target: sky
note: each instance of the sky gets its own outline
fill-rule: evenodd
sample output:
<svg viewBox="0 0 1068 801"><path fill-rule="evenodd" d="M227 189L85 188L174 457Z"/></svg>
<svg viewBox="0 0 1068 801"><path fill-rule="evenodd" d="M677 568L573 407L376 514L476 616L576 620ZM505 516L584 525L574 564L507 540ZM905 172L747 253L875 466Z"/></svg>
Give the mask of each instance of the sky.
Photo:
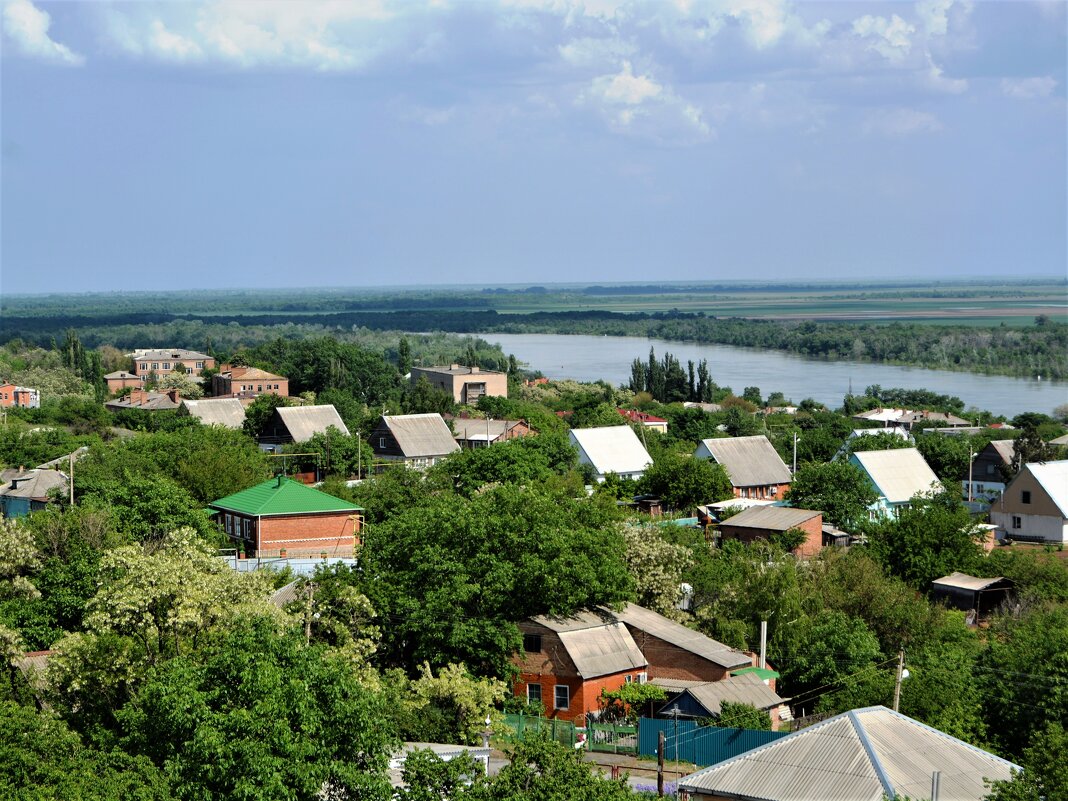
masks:
<svg viewBox="0 0 1068 801"><path fill-rule="evenodd" d="M922 278L965 279L1012 275L1065 277L1068 272L1068 2L790 2L786 0L500 0L105 2L5 1L0 10L0 292L400 285Z"/></svg>

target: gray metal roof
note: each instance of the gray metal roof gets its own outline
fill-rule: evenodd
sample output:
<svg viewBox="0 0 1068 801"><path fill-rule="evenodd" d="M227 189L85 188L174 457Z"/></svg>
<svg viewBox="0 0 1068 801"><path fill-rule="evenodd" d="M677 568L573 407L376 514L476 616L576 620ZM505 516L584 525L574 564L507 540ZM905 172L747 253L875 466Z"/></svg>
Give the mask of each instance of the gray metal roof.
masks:
<svg viewBox="0 0 1068 801"><path fill-rule="evenodd" d="M50 490L56 489L65 494L68 484L68 478L66 474L57 470L36 468L30 470L20 471L16 469L12 470L5 470L0 474L3 484L0 488L0 496L26 498L36 500L48 500Z"/></svg>
<svg viewBox="0 0 1068 801"><path fill-rule="evenodd" d="M915 496L940 491L943 487L916 447L915 448L855 452L853 456L875 485L879 493L891 503L903 503Z"/></svg>
<svg viewBox="0 0 1068 801"><path fill-rule="evenodd" d="M616 617L631 627L649 634L689 652L727 668L733 668L752 665L752 658L741 652L650 610L628 602L622 611L614 613Z"/></svg>
<svg viewBox="0 0 1068 801"><path fill-rule="evenodd" d="M624 425L576 429L571 430L569 436L572 443L576 444L599 476L614 473L621 475L642 472L652 464L652 459L630 426Z"/></svg>
<svg viewBox="0 0 1068 801"><path fill-rule="evenodd" d="M995 440L990 442L989 445L997 454L1004 464L1010 465L1015 455L1015 441L1011 439L1008 440Z"/></svg>
<svg viewBox="0 0 1068 801"><path fill-rule="evenodd" d="M197 400L183 399L181 404L189 415L196 418L204 425L216 425L234 429L241 429L246 415L244 406L238 398L215 398Z"/></svg>
<svg viewBox="0 0 1068 801"><path fill-rule="evenodd" d="M678 787L692 793L725 795L732 798L768 801L882 801L886 797L928 798L933 771L941 771L940 798L944 801L980 801L990 792L983 779L1009 780L1016 765L882 706L844 713L681 779Z"/></svg>
<svg viewBox="0 0 1068 801"><path fill-rule="evenodd" d="M334 426L346 435L350 433L334 406L330 404L322 405L291 407L278 407L275 411L296 443L308 441L317 433L325 433L330 426Z"/></svg>
<svg viewBox="0 0 1068 801"><path fill-rule="evenodd" d="M691 686L680 688L679 691L688 693L706 710L713 715L720 715L723 702L748 704L763 710L782 705L786 700L775 693L757 674L746 673L719 681L695 683ZM653 681L668 690L668 685L663 684L658 680Z"/></svg>
<svg viewBox="0 0 1068 801"><path fill-rule="evenodd" d="M269 599L272 604L281 609L291 602L298 600L302 598L302 594L298 591L303 583L303 579L297 579L283 586L272 593Z"/></svg>
<svg viewBox="0 0 1068 801"><path fill-rule="evenodd" d="M742 487L789 483L792 479L791 473L769 440L763 435L741 437L704 439L702 443L711 454L713 459L725 468L733 486Z"/></svg>
<svg viewBox="0 0 1068 801"><path fill-rule="evenodd" d="M143 359L158 360L207 360L213 357L196 351L178 348L173 349L140 349L126 355L138 361Z"/></svg>
<svg viewBox="0 0 1068 801"><path fill-rule="evenodd" d="M1068 518L1068 460L1040 463L1027 463L1022 470L1028 470L1043 488L1060 511L1062 518Z"/></svg>
<svg viewBox="0 0 1068 801"><path fill-rule="evenodd" d="M586 611L569 618L560 618L541 616L533 618L535 622L556 632L581 677L585 679L632 670L643 670L647 665L647 661L623 623L613 618L609 612L601 613Z"/></svg>
<svg viewBox="0 0 1068 801"><path fill-rule="evenodd" d="M977 591L982 590L1004 580L1001 576L989 578L977 577L958 572L954 572L947 576L942 577L933 581L932 584L938 586Z"/></svg>
<svg viewBox="0 0 1068 801"><path fill-rule="evenodd" d="M147 392L136 397L144 399L139 402L132 402L130 396L115 399L106 402L105 407L111 409L171 410L179 408L179 403L174 400L166 393Z"/></svg>
<svg viewBox="0 0 1068 801"><path fill-rule="evenodd" d="M485 441L488 437L491 442L502 436L522 421L464 418L454 418L451 422L455 440L472 440Z"/></svg>
<svg viewBox="0 0 1068 801"><path fill-rule="evenodd" d="M768 505L747 508L738 514L723 520L723 524L736 527L785 531L799 526L817 516L823 515L820 511Z"/></svg>
<svg viewBox="0 0 1068 801"><path fill-rule="evenodd" d="M391 416L382 416L383 423L388 427L406 458L421 458L441 456L459 450L451 430L439 413L433 413Z"/></svg>

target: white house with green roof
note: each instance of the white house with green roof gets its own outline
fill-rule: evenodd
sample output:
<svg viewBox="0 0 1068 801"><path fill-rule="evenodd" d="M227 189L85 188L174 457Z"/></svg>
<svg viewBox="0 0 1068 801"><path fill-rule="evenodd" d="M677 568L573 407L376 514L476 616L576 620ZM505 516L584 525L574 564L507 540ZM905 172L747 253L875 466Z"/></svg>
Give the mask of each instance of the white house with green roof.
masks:
<svg viewBox="0 0 1068 801"><path fill-rule="evenodd" d="M351 557L358 542L363 520L363 508L283 476L277 477L215 501L209 505L226 533L241 552L258 557L305 556Z"/></svg>

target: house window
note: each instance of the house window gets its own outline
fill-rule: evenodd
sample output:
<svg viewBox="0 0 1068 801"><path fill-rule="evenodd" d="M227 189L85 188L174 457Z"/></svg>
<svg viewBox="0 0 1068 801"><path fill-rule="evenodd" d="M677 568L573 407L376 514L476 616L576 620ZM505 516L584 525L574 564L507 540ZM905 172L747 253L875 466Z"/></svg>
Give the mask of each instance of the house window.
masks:
<svg viewBox="0 0 1068 801"><path fill-rule="evenodd" d="M570 704L570 698L569 687L566 685L555 685L554 690L554 708L558 710L565 710L569 708Z"/></svg>
<svg viewBox="0 0 1068 801"><path fill-rule="evenodd" d="M197 369L202 369L204 366L204 362L200 361L196 361L195 365Z"/></svg>
<svg viewBox="0 0 1068 801"><path fill-rule="evenodd" d="M171 368L171 363L169 362L164 362L162 366L164 370L170 370Z"/></svg>
<svg viewBox="0 0 1068 801"><path fill-rule="evenodd" d="M530 652L542 652L542 638L540 634L530 634L528 633L523 635L523 646L525 651Z"/></svg>
<svg viewBox="0 0 1068 801"><path fill-rule="evenodd" d="M541 704L542 700L542 688L540 684L528 684L526 688L527 703L537 704Z"/></svg>
<svg viewBox="0 0 1068 801"><path fill-rule="evenodd" d="M140 365L140 369L143 370L147 370L148 368L148 363L141 363Z"/></svg>
<svg viewBox="0 0 1068 801"><path fill-rule="evenodd" d="M158 370L159 368L159 363L152 363L152 370Z"/></svg>
<svg viewBox="0 0 1068 801"><path fill-rule="evenodd" d="M384 437L380 437L379 440L379 447L381 448L385 448L386 446L386 440Z"/></svg>
<svg viewBox="0 0 1068 801"><path fill-rule="evenodd" d="M249 519L245 519L242 521L243 531L243 536L245 540L251 539L251 522Z"/></svg>
<svg viewBox="0 0 1068 801"><path fill-rule="evenodd" d="M1021 502L1024 504L1031 504L1031 492L1027 490L1023 490L1021 493Z"/></svg>
<svg viewBox="0 0 1068 801"><path fill-rule="evenodd" d="M225 516L225 530L229 535L232 531L233 521L233 516L228 513Z"/></svg>
<svg viewBox="0 0 1068 801"><path fill-rule="evenodd" d="M1013 529L1017 529L1017 530L1022 528L1022 520L1020 516L1015 516L1015 514L1012 518L1012 525Z"/></svg>
<svg viewBox="0 0 1068 801"><path fill-rule="evenodd" d="M991 475L995 473L996 467L994 464L988 464L987 467L987 471L986 471L988 475Z"/></svg>

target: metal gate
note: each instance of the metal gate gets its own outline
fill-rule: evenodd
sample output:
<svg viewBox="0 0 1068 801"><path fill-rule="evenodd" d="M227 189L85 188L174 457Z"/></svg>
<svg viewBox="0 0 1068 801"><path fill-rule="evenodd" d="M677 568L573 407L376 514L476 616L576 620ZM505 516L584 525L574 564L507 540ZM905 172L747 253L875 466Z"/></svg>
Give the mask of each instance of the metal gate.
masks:
<svg viewBox="0 0 1068 801"><path fill-rule="evenodd" d="M638 728L634 726L627 726L595 723L591 723L588 727L589 750L612 753L634 754L638 753Z"/></svg>

